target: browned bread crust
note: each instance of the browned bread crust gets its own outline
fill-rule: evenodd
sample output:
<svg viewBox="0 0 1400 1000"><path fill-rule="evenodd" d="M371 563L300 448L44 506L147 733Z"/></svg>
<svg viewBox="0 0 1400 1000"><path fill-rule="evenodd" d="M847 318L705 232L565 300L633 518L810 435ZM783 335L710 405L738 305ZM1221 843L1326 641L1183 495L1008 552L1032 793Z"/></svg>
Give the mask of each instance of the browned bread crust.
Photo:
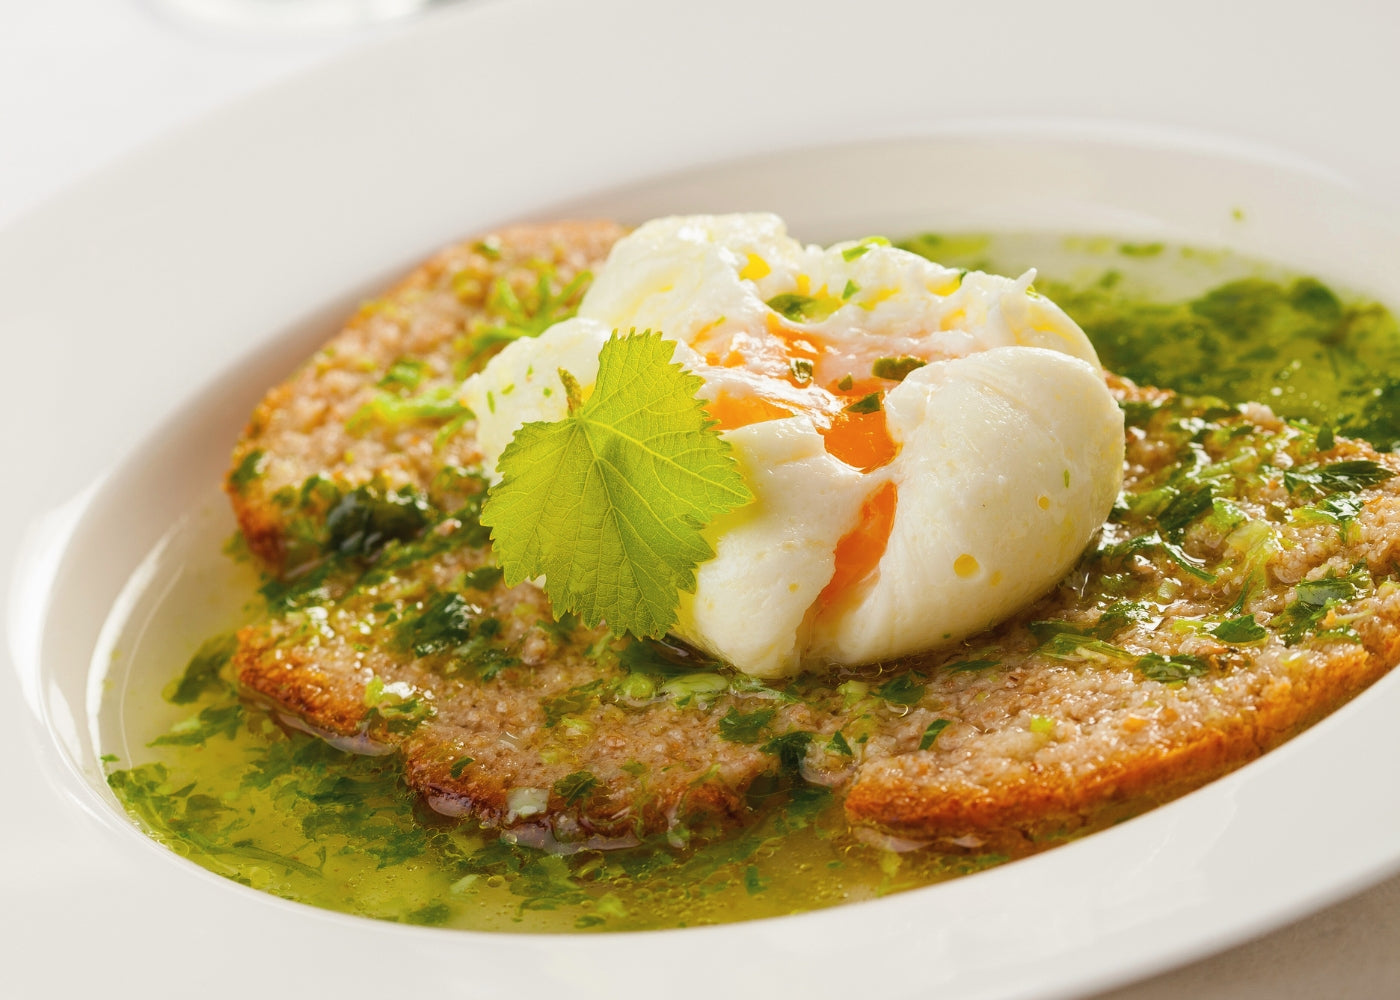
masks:
<svg viewBox="0 0 1400 1000"><path fill-rule="evenodd" d="M360 751L401 753L408 782L442 812L473 817L545 847L613 846L663 832L677 839L743 825L762 810L759 790L790 769L837 790L853 826L946 848L1024 853L1119 820L1199 786L1272 748L1353 697L1400 660L1400 477L1353 491L1358 511L1347 526L1311 520L1299 514L1314 498L1284 482L1290 468L1362 461L1400 472L1400 459L1341 438L1317 451L1314 432L1289 427L1258 405L1234 411L1109 379L1123 405L1173 412L1129 428L1125 493L1153 488L1187 447L1200 463L1254 462L1226 492L1237 511L1268 527L1269 546L1222 562L1234 536L1200 519L1179 534L1176 559L1163 546L1121 550L1133 531L1118 521L1106 525L1103 541L1054 592L1013 620L950 651L876 668L799 679L782 688L759 686L712 665L637 664L624 641L553 623L545 596L528 583L512 589L471 574L492 562L469 508L432 526L424 539L382 554L270 618L241 631L235 665L241 685L295 722ZM343 485L376 482L427 488L440 462L473 460L470 424L429 448L437 429L408 429L354 444L351 462L341 424L371 395L388 364L424 349L437 379L451 378L444 343L469 328L480 308L445 302L447 275L493 267L465 244L440 256L391 295L396 319L359 318L301 373L267 396L235 458L235 468L255 446L268 456L258 491L233 492L245 530L262 531L255 549L277 569L287 526L267 497L317 473ZM1246 612L1267 625L1297 604L1299 582L1356 573L1361 566L1370 578L1291 645L1276 627L1256 643L1228 643L1212 634L1218 623ZM597 225L551 229L547 244L559 269L591 267L618 230ZM460 602L463 623L449 647L413 648L411 624L446 595ZM1104 596L1085 583L1108 573L1127 595L1151 595L1150 611L1109 626ZM1054 648L1037 624L1049 619L1096 632L1094 641ZM538 231L500 233L501 263L538 253ZM1193 658L1193 676L1153 680L1142 664L1152 656ZM424 709L406 722L375 706L375 684ZM765 720L741 738L720 723L731 712ZM346 361L373 357L380 370ZM1193 421L1212 429L1192 439Z"/></svg>
<svg viewBox="0 0 1400 1000"><path fill-rule="evenodd" d="M364 303L343 329L287 381L272 389L257 407L235 448L225 486L248 548L275 574L297 566L314 546L326 504L301 492L308 480L323 476L331 488L323 493L331 497L372 481L385 489L412 489L434 500L439 492L436 482L442 469L476 464L479 459L471 433L440 435L452 418L445 399L416 419L399 410L389 419L376 419L370 408L387 396L406 402L429 401L449 393L492 352L478 350L485 334L512 321L512 296L530 306L537 301L542 278L557 292L600 263L623 230L611 222L563 222L549 225L511 227L448 247L427 261L381 298ZM408 361L407 381L383 385L396 362Z"/></svg>

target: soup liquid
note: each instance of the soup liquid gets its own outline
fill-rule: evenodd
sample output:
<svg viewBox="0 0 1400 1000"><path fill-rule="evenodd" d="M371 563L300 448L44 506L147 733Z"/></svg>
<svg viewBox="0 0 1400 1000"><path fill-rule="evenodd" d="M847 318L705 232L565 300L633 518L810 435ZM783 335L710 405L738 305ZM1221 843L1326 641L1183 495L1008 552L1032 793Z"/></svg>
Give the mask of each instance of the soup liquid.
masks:
<svg viewBox="0 0 1400 1000"><path fill-rule="evenodd" d="M397 756L356 756L279 725L265 710L240 700L221 666L233 631L260 613L256 573L237 553L232 520L220 498L213 496L167 536L122 604L98 719L112 789L136 822L173 852L231 880L299 902L386 920L480 930L547 932L681 927L792 914L936 883L1008 860L1000 855L891 849L853 836L831 791L811 785L757 789L751 797L767 819L725 840L687 850L660 843L627 850L554 855L519 846L468 823L441 817L422 805L401 781ZM1388 449L1400 444L1400 373L1400 340L1393 317L1379 304L1344 304L1323 285L1222 253L1060 236L928 236L903 244L944 264L1015 274L1037 265L1037 286L1083 325L1108 368L1141 382L1239 401L1259 398L1287 416L1311 419ZM199 666L180 677L193 652Z"/></svg>

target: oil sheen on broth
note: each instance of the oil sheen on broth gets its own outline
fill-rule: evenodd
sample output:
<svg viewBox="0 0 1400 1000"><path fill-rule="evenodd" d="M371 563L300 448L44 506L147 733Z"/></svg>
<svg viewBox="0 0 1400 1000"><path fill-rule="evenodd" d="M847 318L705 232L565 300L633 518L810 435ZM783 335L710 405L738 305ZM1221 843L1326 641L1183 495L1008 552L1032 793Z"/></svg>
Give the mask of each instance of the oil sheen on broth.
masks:
<svg viewBox="0 0 1400 1000"><path fill-rule="evenodd" d="M228 879L299 902L385 920L469 929L541 932L664 928L734 921L806 911L926 885L1002 863L1000 854L889 850L851 835L829 790L797 781L754 789L751 798L767 818L745 831L695 849L679 850L665 843L618 851L553 855L505 842L490 831L439 816L421 804L400 780L396 758L351 755L276 724L268 713L239 699L225 672L232 630L257 613L254 572L230 542L229 557L216 554L232 528L220 501L213 498L173 530L151 583L124 626L108 682L104 717L116 720L104 735L109 785L138 824L173 851ZM1220 252L1083 237L924 235L902 244L946 265L1014 274L1039 267L1037 286L1080 323L1107 367L1139 382L1235 401L1262 400L1286 417L1304 419L1391 450L1400 444L1400 373L1400 342L1395 319L1380 304L1342 300L1323 283Z"/></svg>

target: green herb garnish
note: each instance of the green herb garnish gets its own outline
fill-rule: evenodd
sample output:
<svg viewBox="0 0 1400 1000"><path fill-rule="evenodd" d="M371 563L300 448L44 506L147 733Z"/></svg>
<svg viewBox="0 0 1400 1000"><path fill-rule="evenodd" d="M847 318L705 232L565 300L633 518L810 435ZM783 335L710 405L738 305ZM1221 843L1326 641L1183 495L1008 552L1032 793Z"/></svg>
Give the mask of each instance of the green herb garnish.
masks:
<svg viewBox="0 0 1400 1000"><path fill-rule="evenodd" d="M878 358L872 365L872 374L876 377L901 382L913 371L925 366L927 362L922 359L911 356L899 356Z"/></svg>
<svg viewBox="0 0 1400 1000"><path fill-rule="evenodd" d="M184 673L177 683L163 694L165 699L174 704L191 704L207 691L214 690L224 683L222 672L230 661L237 647L236 637L230 633L211 638L202 643L189 662Z"/></svg>
<svg viewBox="0 0 1400 1000"><path fill-rule="evenodd" d="M1344 623L1338 628L1323 630L1322 624L1334 608L1369 591L1373 585L1364 563L1342 577L1331 573L1319 579L1300 582L1295 588L1295 599L1269 622L1272 627L1283 629L1285 641L1292 646L1310 636L1355 641L1355 634Z"/></svg>
<svg viewBox="0 0 1400 1000"><path fill-rule="evenodd" d="M841 306L842 301L825 295L816 297L787 293L776 295L766 303L769 307L787 319L796 322L819 322L827 318Z"/></svg>
<svg viewBox="0 0 1400 1000"><path fill-rule="evenodd" d="M756 743L775 715L776 709L764 709L748 713L739 712L737 708L731 707L726 715L719 720L718 728L720 737L727 741L746 744Z"/></svg>
<svg viewBox="0 0 1400 1000"><path fill-rule="evenodd" d="M451 591L434 594L419 613L402 621L396 628L395 639L400 648L411 650L415 656L424 657L456 648L471 639L475 609L459 594Z"/></svg>
<svg viewBox="0 0 1400 1000"><path fill-rule="evenodd" d="M951 724L951 720L940 718L930 722L921 737L918 747L920 751L925 751L932 747L940 733Z"/></svg>
<svg viewBox="0 0 1400 1000"><path fill-rule="evenodd" d="M1136 666L1139 672L1145 677L1151 680L1169 684L1180 683L1208 672L1210 668L1208 661L1190 654L1174 654L1166 656L1160 654L1152 653L1138 659Z"/></svg>
<svg viewBox="0 0 1400 1000"><path fill-rule="evenodd" d="M873 392L846 406L844 411L852 413L865 414L878 412L882 409L880 392Z"/></svg>
<svg viewBox="0 0 1400 1000"><path fill-rule="evenodd" d="M216 705L205 708L198 715L175 724L169 732L152 740L148 746L193 746L203 744L215 736L223 736L232 740L243 723L244 711L242 704L235 702L229 704Z"/></svg>
<svg viewBox="0 0 1400 1000"><path fill-rule="evenodd" d="M811 731L795 730L769 740L760 747L761 751L778 757L782 771L795 774L799 771L808 748L814 737Z"/></svg>
<svg viewBox="0 0 1400 1000"><path fill-rule="evenodd" d="M915 705L923 698L926 688L923 678L913 672L901 674L877 688L875 694L886 701L895 704L907 706Z"/></svg>
<svg viewBox="0 0 1400 1000"><path fill-rule="evenodd" d="M1291 494L1306 490L1318 495L1357 492L1392 479L1395 474L1377 462L1369 460L1353 460L1321 465L1309 465L1286 471L1284 475L1284 483Z"/></svg>
<svg viewBox="0 0 1400 1000"><path fill-rule="evenodd" d="M1253 615L1244 615L1230 619L1215 626L1210 630L1211 634L1222 641L1234 645L1248 645L1264 640L1268 635L1267 630L1258 624Z"/></svg>
<svg viewBox="0 0 1400 1000"><path fill-rule="evenodd" d="M384 490L365 484L346 494L327 511L325 551L344 556L371 557L390 541L404 541L418 536L430 521L430 509L425 499L410 491Z"/></svg>
<svg viewBox="0 0 1400 1000"><path fill-rule="evenodd" d="M366 732L381 723L388 732L395 734L406 734L436 713L426 696L405 682L387 684L377 675L372 677L366 685L363 697L363 704L368 710L362 723Z"/></svg>
<svg viewBox="0 0 1400 1000"><path fill-rule="evenodd" d="M598 780L594 774L586 770L571 773L553 783L553 792L561 798L566 806L572 806L590 796L598 784Z"/></svg>
<svg viewBox="0 0 1400 1000"><path fill-rule="evenodd" d="M605 621L614 632L657 638L675 622L680 592L695 589L694 568L714 554L701 530L717 516L751 501L752 496L696 394L703 382L670 362L675 346L656 333L611 337L601 350L596 386L586 402L571 374L559 372L569 399L569 414L560 421L527 423L516 434L497 464L504 479L491 489L480 520L491 528L495 551L509 586L541 575L556 612L574 612L591 628Z"/></svg>
<svg viewBox="0 0 1400 1000"><path fill-rule="evenodd" d="M262 475L265 453L260 449L254 449L245 455L228 477L229 484L236 493L242 494L252 481Z"/></svg>

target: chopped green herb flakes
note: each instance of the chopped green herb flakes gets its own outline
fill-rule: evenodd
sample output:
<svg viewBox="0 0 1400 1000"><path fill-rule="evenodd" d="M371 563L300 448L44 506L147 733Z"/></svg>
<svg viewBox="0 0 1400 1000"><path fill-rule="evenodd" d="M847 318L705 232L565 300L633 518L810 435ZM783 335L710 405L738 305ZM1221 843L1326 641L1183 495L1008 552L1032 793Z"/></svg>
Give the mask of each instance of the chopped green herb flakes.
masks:
<svg viewBox="0 0 1400 1000"><path fill-rule="evenodd" d="M933 746L939 734L951 724L951 720L940 718L930 722L921 737L918 747L920 751L926 751Z"/></svg>
<svg viewBox="0 0 1400 1000"><path fill-rule="evenodd" d="M758 742L763 732L771 722L776 713L775 709L764 709L748 713L743 713L731 707L728 712L719 722L719 733L722 739L732 742L749 744Z"/></svg>
<svg viewBox="0 0 1400 1000"><path fill-rule="evenodd" d="M872 365L872 374L876 377L901 382L913 371L925 366L927 362L920 358L908 356L878 358Z"/></svg>

